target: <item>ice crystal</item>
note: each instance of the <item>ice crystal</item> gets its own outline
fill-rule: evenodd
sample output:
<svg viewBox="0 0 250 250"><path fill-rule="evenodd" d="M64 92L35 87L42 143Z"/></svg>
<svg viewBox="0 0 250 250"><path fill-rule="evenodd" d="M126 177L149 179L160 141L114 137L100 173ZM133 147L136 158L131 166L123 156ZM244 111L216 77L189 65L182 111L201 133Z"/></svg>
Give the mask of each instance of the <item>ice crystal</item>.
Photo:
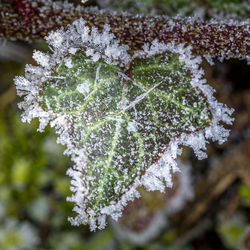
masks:
<svg viewBox="0 0 250 250"><path fill-rule="evenodd" d="M105 227L107 214L116 220L122 215L122 211L127 202L139 196L137 188L142 185L149 191L159 190L163 192L166 186L172 187L171 173L179 171L175 158L181 153L180 145L191 146L199 159L206 157L205 149L209 138L222 144L230 132L220 125L220 120L230 125L232 110L217 102L213 96L213 89L207 85L199 65L201 58L193 56L189 47L172 43L164 44L155 40L150 44L144 44L143 50L130 54L128 45L124 45L113 36L108 25L104 25L102 31L88 27L83 19L78 19L65 30L61 29L50 34L47 39L53 53L48 55L38 51L34 51L34 58L40 66L26 66L25 77L16 77L15 81L18 94L25 99L18 105L23 109L22 120L29 122L34 118L38 118L40 122L39 131L43 130L48 123L55 128L58 135L58 142L67 146L65 153L71 156L74 166L67 171L72 178L71 189L74 193L68 200L75 202L74 210L77 214L76 218L69 218L73 225L89 224L91 230L101 229Z"/></svg>

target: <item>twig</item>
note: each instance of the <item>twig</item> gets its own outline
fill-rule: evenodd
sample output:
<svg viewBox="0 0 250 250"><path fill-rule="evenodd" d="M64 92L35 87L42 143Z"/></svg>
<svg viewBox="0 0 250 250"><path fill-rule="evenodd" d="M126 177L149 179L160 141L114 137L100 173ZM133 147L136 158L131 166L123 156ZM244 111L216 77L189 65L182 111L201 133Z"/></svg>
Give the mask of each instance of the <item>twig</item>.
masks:
<svg viewBox="0 0 250 250"><path fill-rule="evenodd" d="M146 16L117 13L97 10L92 8L76 7L71 4L63 2L55 2L39 0L31 3L31 10L29 10L29 16L24 19L11 4L0 4L0 37L11 39L29 40L43 38L51 31L68 24L81 17L86 20L88 26L96 26L100 31L105 24L109 24L113 33L122 43L127 44L134 50L141 49L144 43L149 43L156 39L164 43L171 42L178 44L184 43L185 46L192 45L194 53L199 55L208 54L216 56L245 56L250 54L250 42L249 21L244 22L230 21L220 22L214 21L206 22L189 18L185 19L181 18L171 19L165 16Z"/></svg>

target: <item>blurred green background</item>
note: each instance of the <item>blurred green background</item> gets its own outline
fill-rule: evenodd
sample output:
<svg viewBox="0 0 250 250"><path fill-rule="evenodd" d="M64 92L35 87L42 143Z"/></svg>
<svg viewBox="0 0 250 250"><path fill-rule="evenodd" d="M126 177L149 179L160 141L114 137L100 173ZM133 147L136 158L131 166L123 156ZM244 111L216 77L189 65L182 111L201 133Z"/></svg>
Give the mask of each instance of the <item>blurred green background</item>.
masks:
<svg viewBox="0 0 250 250"><path fill-rule="evenodd" d="M181 160L185 166L190 165L186 179L176 176L174 190L167 190L167 196L156 193L147 193L142 189L143 199L130 204L125 211L124 219L117 223L110 221L108 227L104 230L90 233L88 226L72 227L66 218L73 215L73 204L66 202L66 197L71 195L70 188L70 178L66 175L66 171L72 164L68 158L63 155L64 148L56 143L56 137L53 130L48 128L44 133L37 132L38 122L34 121L30 124L22 123L18 106L19 99L16 94L13 78L24 73L24 67L26 63L32 63L32 49L48 50L44 41L37 41L30 43L13 42L0 39L0 250L24 249L92 250L117 249L128 250L132 249L159 250L163 249L178 250L201 250L234 249L239 250L250 249L250 150L250 105L249 68L245 61L232 60L221 63L216 61L213 67L203 62L208 82L217 90L216 97L222 102L235 109L235 120L229 141L221 146L212 143L208 148L208 159L198 162L190 149L185 149ZM140 0L114 1L89 1L93 5L98 5L102 8L112 8L152 14L192 15L201 1L193 1L191 5L186 1ZM222 11L228 11L233 15L241 18L249 14L250 5L245 1L238 1L203 1ZM189 183L189 192L184 194L180 190L185 181ZM174 207L172 200L177 203L178 209L169 209ZM207 9L203 10L202 15L211 13ZM143 239L138 243L139 236Z"/></svg>

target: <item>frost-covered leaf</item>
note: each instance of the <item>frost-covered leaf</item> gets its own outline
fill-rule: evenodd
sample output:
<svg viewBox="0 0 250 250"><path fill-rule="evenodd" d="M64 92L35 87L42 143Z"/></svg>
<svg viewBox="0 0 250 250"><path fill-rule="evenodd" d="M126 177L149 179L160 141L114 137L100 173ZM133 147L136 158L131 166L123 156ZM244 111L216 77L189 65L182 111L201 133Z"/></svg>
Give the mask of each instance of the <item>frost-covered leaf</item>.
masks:
<svg viewBox="0 0 250 250"><path fill-rule="evenodd" d="M137 188L143 185L149 191L157 190L164 191L166 186L172 186L171 173L177 171L176 156L181 153L180 144L192 147L199 158L204 158L207 139L211 139L220 143L224 142L229 132L219 125L220 120L230 124L232 120L231 115L232 111L216 101L212 95L213 91L202 78L203 71L199 69L200 58L192 56L190 48L186 48L172 44L165 44L155 41L151 44L145 44L142 51L128 52L130 48L126 45L120 45L120 41L115 39L108 26L104 26L102 33L95 28L90 29L81 18L72 24L66 31L61 30L51 33L47 39L54 53L50 55L35 51L33 56L41 66L26 66L26 77L17 77L15 81L19 95L25 95L24 101L19 106L24 109L23 120L28 121L38 116L40 122L39 131L43 129L49 122L59 135L58 142L67 146L66 153L71 156L75 164L68 172L72 179L72 190L75 194L68 200L76 203L75 210L79 215L70 221L76 225L89 223L92 230L105 227L107 214L116 219L121 216L122 211L127 202L139 196Z"/></svg>
<svg viewBox="0 0 250 250"><path fill-rule="evenodd" d="M150 57L146 59L137 59L133 61L126 75L120 67L107 64L101 60L96 62L89 60L80 49L78 52L56 68L50 80L45 83L41 92L43 97L42 108L60 115L65 115L70 128L70 139L76 148L83 149L86 156L85 181L88 188L87 209L91 209L94 213L99 214L103 208L120 197L134 181L136 177L141 176L151 165L155 163L164 151L169 142L175 137L179 136L183 133L190 133L205 127L209 125L211 116L206 99L199 90L191 86L191 73L184 63L179 63L178 56L169 53ZM70 59L70 67L65 66Z"/></svg>

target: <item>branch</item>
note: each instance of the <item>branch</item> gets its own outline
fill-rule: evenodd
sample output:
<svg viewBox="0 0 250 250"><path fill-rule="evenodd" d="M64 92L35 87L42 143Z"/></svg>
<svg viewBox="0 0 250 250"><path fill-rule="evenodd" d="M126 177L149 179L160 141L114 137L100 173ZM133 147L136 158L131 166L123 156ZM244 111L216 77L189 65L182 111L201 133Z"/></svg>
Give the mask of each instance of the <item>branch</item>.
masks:
<svg viewBox="0 0 250 250"><path fill-rule="evenodd" d="M96 9L77 6L64 2L53 2L41 0L35 2L25 0L31 5L28 14L25 18L10 4L0 4L0 36L9 39L29 40L43 38L50 32L68 24L81 17L86 20L89 26L96 26L100 32L103 28L104 24L109 24L113 33L122 43L130 46L132 50L141 49L144 43L149 43L156 39L162 42L168 43L173 41L177 44L184 43L186 46L191 45L195 54L202 55L239 57L249 55L250 47L250 43L249 20L244 22L232 21L211 21L207 22L190 18L177 18L171 19L165 16L159 16L155 17L151 16L132 15L128 14L104 11L100 11Z"/></svg>

